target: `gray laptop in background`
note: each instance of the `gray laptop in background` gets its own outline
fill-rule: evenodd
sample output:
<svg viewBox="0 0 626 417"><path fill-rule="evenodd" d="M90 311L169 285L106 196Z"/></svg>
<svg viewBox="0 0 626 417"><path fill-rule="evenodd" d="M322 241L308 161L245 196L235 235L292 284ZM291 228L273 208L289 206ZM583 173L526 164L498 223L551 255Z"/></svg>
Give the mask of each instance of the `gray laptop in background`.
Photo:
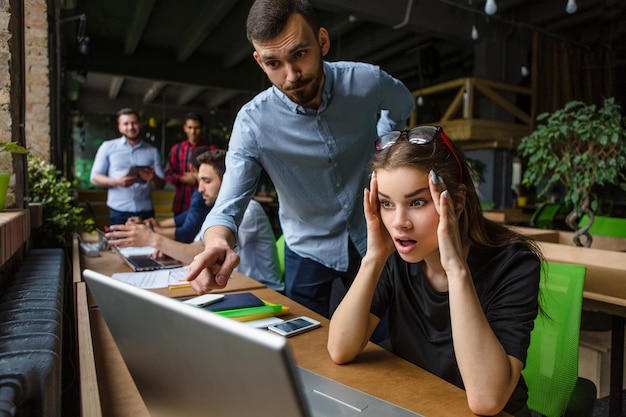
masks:
<svg viewBox="0 0 626 417"><path fill-rule="evenodd" d="M152 417L176 416L263 417L337 417L348 416L389 417L420 416L410 411L295 366L286 338L223 317L147 290L141 289L90 270L84 270L83 276L111 332L125 362Z"/></svg>
<svg viewBox="0 0 626 417"><path fill-rule="evenodd" d="M129 266L136 272L141 272L165 269L177 268L184 265L179 261L170 257L152 258L152 253L156 252L156 248L147 246L141 247L128 247L122 248L115 246L115 248Z"/></svg>

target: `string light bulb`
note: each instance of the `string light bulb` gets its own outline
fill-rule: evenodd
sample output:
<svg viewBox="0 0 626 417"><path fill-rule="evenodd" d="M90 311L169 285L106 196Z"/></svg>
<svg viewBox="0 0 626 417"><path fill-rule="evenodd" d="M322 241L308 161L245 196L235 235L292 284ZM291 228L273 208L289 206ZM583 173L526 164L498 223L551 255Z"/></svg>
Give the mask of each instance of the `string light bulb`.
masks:
<svg viewBox="0 0 626 417"><path fill-rule="evenodd" d="M479 33L475 24L473 26L472 24L471 37L474 40L478 40L479 38Z"/></svg>
<svg viewBox="0 0 626 417"><path fill-rule="evenodd" d="M572 14L576 12L578 8L576 1L577 0L568 0L566 7L566 9L565 9L568 14Z"/></svg>
<svg viewBox="0 0 626 417"><path fill-rule="evenodd" d="M520 72L522 77L527 77L529 74L529 70L527 66L525 65L521 65L521 67Z"/></svg>
<svg viewBox="0 0 626 417"><path fill-rule="evenodd" d="M485 6L484 10L487 15L494 15L497 11L497 6L495 0L487 0L485 4ZM572 1L574 0L570 0Z"/></svg>
<svg viewBox="0 0 626 417"><path fill-rule="evenodd" d="M419 95L416 102L417 106L422 107L424 104L424 100L422 96L420 95Z"/></svg>

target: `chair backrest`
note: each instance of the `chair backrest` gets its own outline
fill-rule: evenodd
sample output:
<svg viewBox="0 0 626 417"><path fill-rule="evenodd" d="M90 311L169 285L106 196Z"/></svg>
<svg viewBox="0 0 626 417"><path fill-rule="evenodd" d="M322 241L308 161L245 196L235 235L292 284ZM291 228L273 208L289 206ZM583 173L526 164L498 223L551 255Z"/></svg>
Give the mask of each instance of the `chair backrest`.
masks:
<svg viewBox="0 0 626 417"><path fill-rule="evenodd" d="M594 221L589 230L590 235L615 237L622 238L626 238L626 218L622 218L603 216L594 216ZM579 227L586 225L590 218L586 215L584 215L579 222Z"/></svg>
<svg viewBox="0 0 626 417"><path fill-rule="evenodd" d="M584 280L587 268L582 265L544 262L540 283L540 306L543 311L539 313L534 323L526 364L522 374L528 386L528 404L529 408L548 417L559 417L564 413L578 377L578 355Z"/></svg>
<svg viewBox="0 0 626 417"><path fill-rule="evenodd" d="M540 205L533 213L530 220L530 226L538 228L547 229L553 229L553 222L555 217L561 209L561 203L549 203L545 202Z"/></svg>
<svg viewBox="0 0 626 417"><path fill-rule="evenodd" d="M285 255L284 256L285 248L285 244L284 235L281 235L276 241L276 245L281 273L284 277L285 267L285 259L284 261Z"/></svg>

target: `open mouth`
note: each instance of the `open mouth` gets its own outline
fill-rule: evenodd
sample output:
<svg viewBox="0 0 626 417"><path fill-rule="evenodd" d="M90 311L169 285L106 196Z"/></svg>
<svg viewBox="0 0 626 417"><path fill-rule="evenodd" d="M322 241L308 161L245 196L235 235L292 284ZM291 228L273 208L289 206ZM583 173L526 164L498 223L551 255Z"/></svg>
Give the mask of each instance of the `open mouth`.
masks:
<svg viewBox="0 0 626 417"><path fill-rule="evenodd" d="M398 252L403 253L408 253L414 249L417 243L417 241L412 239L403 239L397 238L395 241Z"/></svg>

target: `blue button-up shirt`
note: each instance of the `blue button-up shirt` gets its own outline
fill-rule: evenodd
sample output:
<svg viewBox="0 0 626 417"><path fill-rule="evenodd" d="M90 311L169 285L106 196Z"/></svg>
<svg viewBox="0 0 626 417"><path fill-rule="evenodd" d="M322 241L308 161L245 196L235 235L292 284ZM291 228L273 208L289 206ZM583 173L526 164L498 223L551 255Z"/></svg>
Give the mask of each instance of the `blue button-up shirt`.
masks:
<svg viewBox="0 0 626 417"><path fill-rule="evenodd" d="M240 110L235 121L226 158L226 171L216 204L205 220L202 230L215 225L226 226L235 232L248 202L255 192L263 168L267 172L276 189L279 203L279 217L287 245L297 254L339 271L346 271L348 266L348 239L352 240L362 255L366 249L366 230L362 202L363 189L367 184L366 166L375 150L375 141L378 135L391 130L403 128L414 107L412 95L403 84L375 66L360 63L342 62L332 63L324 62L325 81L322 102L318 110L304 108L294 103L275 87L263 91Z"/></svg>
<svg viewBox="0 0 626 417"><path fill-rule="evenodd" d="M118 178L127 174L131 166L146 166L155 168L155 175L164 178L164 174L158 149L142 141L134 147L128 144L125 137L104 141L96 153L90 176L91 181L96 174L101 174L113 178ZM108 189L107 196L107 206L115 210L135 213L152 210L153 206L151 194L151 184L137 181L131 187L113 187Z"/></svg>

